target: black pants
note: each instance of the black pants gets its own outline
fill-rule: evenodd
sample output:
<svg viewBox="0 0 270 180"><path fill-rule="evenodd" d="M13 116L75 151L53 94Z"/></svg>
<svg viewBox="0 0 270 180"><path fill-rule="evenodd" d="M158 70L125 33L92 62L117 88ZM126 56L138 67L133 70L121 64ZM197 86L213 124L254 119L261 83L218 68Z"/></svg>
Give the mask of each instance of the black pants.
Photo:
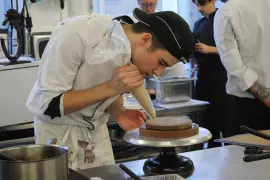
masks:
<svg viewBox="0 0 270 180"><path fill-rule="evenodd" d="M222 93L222 91L217 91L217 90L213 88L211 88L213 89L201 87L200 85L196 87L195 98L199 100L207 101L210 103L207 107L205 111L206 112L203 112L201 121L197 123L201 126L209 130L212 134L212 138L208 143L208 147L216 147L222 145L219 143L215 143L214 140L220 138L220 134L222 131L223 136L227 137L227 134L226 129L228 121L230 118L230 108L232 104L232 97L227 94L226 95L225 89Z"/></svg>
<svg viewBox="0 0 270 180"><path fill-rule="evenodd" d="M260 101L257 99L244 98L240 98L235 96L231 96L234 98L234 104L232 109L231 110L233 115L229 122L228 123L226 129L228 133L229 136L240 134L240 126L243 125L247 126L256 130L261 130L270 129L270 108L269 108Z"/></svg>

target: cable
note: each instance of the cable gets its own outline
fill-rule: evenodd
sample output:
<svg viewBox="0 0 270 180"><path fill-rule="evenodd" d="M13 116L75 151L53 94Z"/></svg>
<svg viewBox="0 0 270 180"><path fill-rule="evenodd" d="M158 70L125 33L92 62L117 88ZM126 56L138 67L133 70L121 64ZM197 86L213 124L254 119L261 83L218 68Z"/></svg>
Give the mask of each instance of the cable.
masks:
<svg viewBox="0 0 270 180"><path fill-rule="evenodd" d="M22 53L23 49L23 44L22 39L23 41L23 35L21 26L20 15L17 11L13 9L9 9L5 15L6 17L5 21L3 23L4 26L8 24L12 27L14 27L17 32L18 45L16 54L14 56L10 55L6 47L4 39L1 39L1 44L3 51L5 55L9 60L13 62L17 61ZM12 40L12 37L11 38Z"/></svg>
<svg viewBox="0 0 270 180"><path fill-rule="evenodd" d="M17 10L11 9L9 9L6 14L5 13L6 18L3 23L4 26L8 24L11 28L11 37L8 39L12 39L13 26L17 32L17 41L18 39L17 51L15 55L13 56L11 55L6 47L6 45L4 39L1 39L1 44L3 51L5 55L11 62L15 63L19 58L23 52L24 46L24 25L30 35L30 33L33 26L31 17L30 17L27 5L26 0L23 0L23 6L22 11L20 14ZM26 10L26 17L24 17L24 10ZM13 0L12 3L12 8L13 6ZM7 43L10 45L10 42ZM25 25L24 23L25 21Z"/></svg>
<svg viewBox="0 0 270 180"><path fill-rule="evenodd" d="M19 23L17 22L11 21L13 22L9 22L9 24L15 28L17 32L18 46L16 54L14 56L10 55L6 47L4 39L1 39L1 43L2 49L5 55L9 60L13 62L18 60L20 56L22 53L22 43L21 39L22 39L21 27Z"/></svg>
<svg viewBox="0 0 270 180"><path fill-rule="evenodd" d="M24 11L24 7L26 11L26 19L25 17L26 26L25 24L27 31L28 29L29 35L31 32L31 30L33 26L32 21L32 19L29 14L28 8L26 2L26 0L23 0L23 4L24 3L22 14Z"/></svg>

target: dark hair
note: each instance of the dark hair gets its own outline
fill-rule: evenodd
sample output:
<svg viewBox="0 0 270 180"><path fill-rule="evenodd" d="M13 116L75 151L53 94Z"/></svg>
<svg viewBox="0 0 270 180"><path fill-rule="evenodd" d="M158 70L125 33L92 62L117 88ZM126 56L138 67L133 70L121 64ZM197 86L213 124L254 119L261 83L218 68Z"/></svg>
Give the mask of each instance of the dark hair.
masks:
<svg viewBox="0 0 270 180"><path fill-rule="evenodd" d="M199 5L203 6L204 5L208 2L211 2L213 0L197 0ZM193 3L195 3L195 0L192 0Z"/></svg>
<svg viewBox="0 0 270 180"><path fill-rule="evenodd" d="M142 23L141 22L137 22L137 23L132 24L131 28L134 33L150 33L152 36L152 46L151 51L154 51L159 49L163 50L165 49L164 47L157 38L156 36L150 28Z"/></svg>

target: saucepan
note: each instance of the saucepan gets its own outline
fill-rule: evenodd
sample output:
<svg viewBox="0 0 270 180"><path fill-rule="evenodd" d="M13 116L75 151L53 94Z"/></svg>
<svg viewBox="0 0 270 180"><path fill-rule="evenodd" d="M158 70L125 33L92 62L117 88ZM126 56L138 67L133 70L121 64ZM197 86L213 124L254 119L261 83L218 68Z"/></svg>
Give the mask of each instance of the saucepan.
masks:
<svg viewBox="0 0 270 180"><path fill-rule="evenodd" d="M0 180L68 180L69 171L68 164L68 147L62 147L55 145L21 145L23 146L18 146L1 149L0 153L6 156L10 157L10 160L6 159L7 160L0 160Z"/></svg>

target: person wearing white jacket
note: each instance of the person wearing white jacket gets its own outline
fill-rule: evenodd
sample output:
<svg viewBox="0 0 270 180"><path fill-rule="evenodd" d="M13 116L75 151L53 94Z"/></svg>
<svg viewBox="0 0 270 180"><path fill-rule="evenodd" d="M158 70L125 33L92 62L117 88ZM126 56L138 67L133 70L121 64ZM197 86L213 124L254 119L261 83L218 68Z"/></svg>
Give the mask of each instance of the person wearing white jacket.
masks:
<svg viewBox="0 0 270 180"><path fill-rule="evenodd" d="M270 23L269 19L270 13L270 0L222 0L223 2L227 1L222 8L220 8L215 17L214 24L214 35L220 57L222 62L228 73L228 81L226 87L227 93L231 95L235 101L232 110L232 117L228 125L229 135L232 136L241 133L240 128L241 125L247 126L256 130L265 130L270 128L270 70L269 52L270 40L269 32L270 30Z"/></svg>
<svg viewBox="0 0 270 180"><path fill-rule="evenodd" d="M114 159L106 122L110 115L117 121L121 128L127 131L138 127L143 124L146 117L141 111L124 109L121 94L128 92L142 84L145 76L154 74L159 76L167 66L172 66L181 60L186 59L190 56L194 48L194 40L187 23L178 15L172 12L163 12L150 15L136 8L133 15L140 21L134 24L126 24L121 21L125 17L114 20L111 16L97 15L74 17L61 22L54 30L42 56L38 76L27 102L27 107L34 115L34 123L36 143L41 144L50 143L69 146L69 167L75 170L114 164Z"/></svg>

